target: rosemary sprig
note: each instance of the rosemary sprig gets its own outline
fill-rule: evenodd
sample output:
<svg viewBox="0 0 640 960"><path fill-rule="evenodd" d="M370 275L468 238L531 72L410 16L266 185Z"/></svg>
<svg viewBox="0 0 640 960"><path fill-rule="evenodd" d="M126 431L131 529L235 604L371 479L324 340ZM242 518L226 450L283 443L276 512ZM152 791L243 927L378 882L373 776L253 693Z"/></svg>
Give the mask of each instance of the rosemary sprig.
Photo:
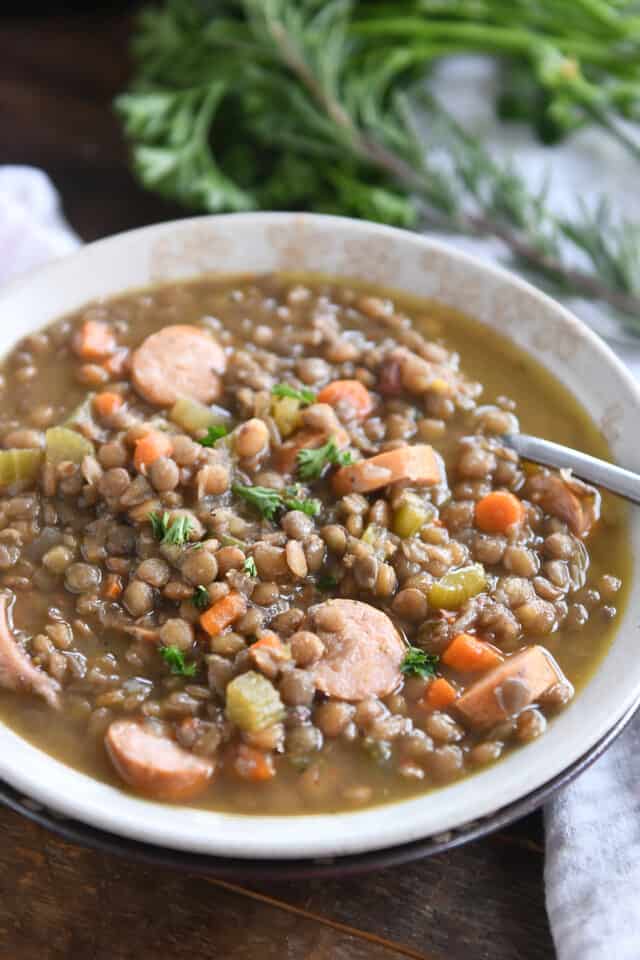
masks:
<svg viewBox="0 0 640 960"><path fill-rule="evenodd" d="M537 97L543 90L545 118L563 132L590 120L599 123L638 155L637 145L620 126L617 118L640 115L640 20L629 1L577 0L572 5L514 0L399 0L394 4L349 0L167 0L162 8L142 11L134 47L137 69L134 90L116 101L132 146L135 167L144 185L189 206L211 211L285 207L340 212L410 227L423 227L499 239L515 264L569 294L605 302L625 314L629 324L640 326L640 226L615 216L604 200L594 211L578 208L572 220L554 215L547 206L545 190L533 193L513 166L498 164L475 138L469 136L437 105L416 93L431 60L454 52L479 50L499 56L507 66L524 72ZM415 133L418 111L426 118L427 142Z"/></svg>

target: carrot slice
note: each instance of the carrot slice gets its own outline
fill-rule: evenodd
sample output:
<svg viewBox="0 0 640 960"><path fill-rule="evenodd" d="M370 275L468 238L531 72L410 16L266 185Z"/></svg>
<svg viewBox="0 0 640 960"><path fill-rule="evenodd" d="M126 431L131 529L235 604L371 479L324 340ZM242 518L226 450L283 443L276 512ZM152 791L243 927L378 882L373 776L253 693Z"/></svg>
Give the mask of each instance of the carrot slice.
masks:
<svg viewBox="0 0 640 960"><path fill-rule="evenodd" d="M173 447L171 439L168 435L159 431L152 430L137 440L135 447L134 458L134 465L137 470L141 471L145 468L150 466L157 460L163 457L170 456Z"/></svg>
<svg viewBox="0 0 640 960"><path fill-rule="evenodd" d="M247 609L247 601L243 594L237 591L231 591L229 594L217 601L206 611L200 616L200 623L203 629L212 637L218 636L222 631L245 613Z"/></svg>
<svg viewBox="0 0 640 960"><path fill-rule="evenodd" d="M461 633L454 637L442 656L442 663L461 672L477 672L490 669L502 662L503 658L499 651L490 644L480 640L475 636L465 633Z"/></svg>
<svg viewBox="0 0 640 960"><path fill-rule="evenodd" d="M333 477L333 489L337 495L342 496L351 492L366 493L399 481L406 481L419 485L433 485L441 480L441 472L437 457L431 446L424 444L400 447L357 462L339 469Z"/></svg>
<svg viewBox="0 0 640 960"><path fill-rule="evenodd" d="M72 344L74 352L84 360L101 360L113 353L116 348L116 341L111 327L104 322L88 320L83 323L74 336Z"/></svg>
<svg viewBox="0 0 640 960"><path fill-rule="evenodd" d="M116 392L103 391L95 396L93 402L94 408L100 417L107 417L112 415L124 405L124 400L122 396Z"/></svg>
<svg viewBox="0 0 640 960"><path fill-rule="evenodd" d="M262 782L272 779L276 773L272 755L243 744L239 744L233 764L234 770L239 777L254 783Z"/></svg>
<svg viewBox="0 0 640 960"><path fill-rule="evenodd" d="M363 420L372 412L374 405L373 399L367 388L359 380L337 380L329 383L317 393L317 402L324 403L334 407L343 402L353 409L357 419Z"/></svg>
<svg viewBox="0 0 640 960"><path fill-rule="evenodd" d="M476 525L481 530L488 533L506 533L512 526L522 523L525 517L525 508L523 503L513 494L507 491L501 490L491 492L477 502L475 512Z"/></svg>
<svg viewBox="0 0 640 960"><path fill-rule="evenodd" d="M419 701L419 706L427 710L433 711L446 709L457 697L457 693L454 687L443 677L438 677L431 681L425 693Z"/></svg>
<svg viewBox="0 0 640 960"><path fill-rule="evenodd" d="M523 689L526 693L526 702L520 705L520 711L538 699L545 691L558 682L568 683L561 670L551 655L544 647L537 645L528 648L518 654L510 656L491 671L478 679L462 694L455 704L455 708L467 726L473 729L488 729L508 718L509 714L501 691L507 681L514 679L522 681Z"/></svg>

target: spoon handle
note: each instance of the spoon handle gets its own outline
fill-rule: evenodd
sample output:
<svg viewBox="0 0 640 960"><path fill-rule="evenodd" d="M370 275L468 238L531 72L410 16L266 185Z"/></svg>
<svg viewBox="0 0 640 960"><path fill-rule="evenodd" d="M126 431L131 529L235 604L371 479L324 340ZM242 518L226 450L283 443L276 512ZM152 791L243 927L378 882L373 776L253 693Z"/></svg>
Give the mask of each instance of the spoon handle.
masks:
<svg viewBox="0 0 640 960"><path fill-rule="evenodd" d="M525 434L505 434L502 439L506 445L515 450L521 457L543 465L558 468L568 468L580 479L604 488L640 505L640 475L589 455L555 443Z"/></svg>

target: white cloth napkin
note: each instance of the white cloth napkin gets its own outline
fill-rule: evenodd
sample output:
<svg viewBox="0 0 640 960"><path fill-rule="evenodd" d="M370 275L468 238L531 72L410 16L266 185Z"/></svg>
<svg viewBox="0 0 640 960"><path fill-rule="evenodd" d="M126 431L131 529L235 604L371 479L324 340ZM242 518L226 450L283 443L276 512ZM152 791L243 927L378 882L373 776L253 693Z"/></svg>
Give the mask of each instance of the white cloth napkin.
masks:
<svg viewBox="0 0 640 960"><path fill-rule="evenodd" d="M640 960L640 788L640 721L636 721L590 769L552 799L546 806L546 861L545 878L548 912L559 960ZM61 216L57 193L44 173L28 167L0 167L0 283L53 257L69 252L80 242ZM447 95L447 103L456 106L464 122L479 129L498 152L506 150L504 135L489 119L487 104L492 102L489 71L483 63L465 63L461 69L449 67L441 81ZM560 202L565 192L575 195L581 183L588 194L593 176L609 146L592 136L592 150L568 146L553 150L556 188ZM539 182L547 152L536 146L527 133L520 131L520 141L509 132L507 146L530 173L532 182ZM625 166L622 158L619 165L599 173L601 189L624 191L624 181L617 178ZM496 247L451 237L451 241L490 259L496 257ZM624 347L624 359L640 373L640 348ZM630 199L638 201L636 190L623 198L628 211Z"/></svg>
<svg viewBox="0 0 640 960"><path fill-rule="evenodd" d="M56 257L70 252L80 243L79 239L64 220L61 213L58 195L48 177L41 171L31 166L0 166L0 283Z"/></svg>

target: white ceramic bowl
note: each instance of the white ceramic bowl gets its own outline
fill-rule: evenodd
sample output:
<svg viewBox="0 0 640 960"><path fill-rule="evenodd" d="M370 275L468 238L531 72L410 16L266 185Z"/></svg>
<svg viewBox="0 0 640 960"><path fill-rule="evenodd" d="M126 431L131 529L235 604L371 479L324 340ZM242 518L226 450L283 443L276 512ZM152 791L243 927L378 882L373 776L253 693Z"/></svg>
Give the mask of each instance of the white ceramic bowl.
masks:
<svg viewBox="0 0 640 960"><path fill-rule="evenodd" d="M4 289L0 297L0 353L5 353L18 339L91 300L164 281L191 278L201 274L308 270L369 281L440 301L467 312L525 348L568 386L602 430L616 459L640 471L640 448L636 441L640 410L640 391L613 353L592 332L556 303L514 276L418 235L354 220L299 214L244 214L184 220L134 231L93 244ZM614 644L592 680L550 727L543 738L514 753L489 770L425 796L359 812L284 818L243 816L185 808L169 808L137 798L85 776L52 759L0 724L0 779L57 812L125 837L180 850L241 858L331 857L385 848L442 833L491 814L550 782L595 746L618 722L640 697L640 658L637 653L640 618L640 585L635 571L628 605ZM632 521L634 556L640 544L640 514L635 510Z"/></svg>

